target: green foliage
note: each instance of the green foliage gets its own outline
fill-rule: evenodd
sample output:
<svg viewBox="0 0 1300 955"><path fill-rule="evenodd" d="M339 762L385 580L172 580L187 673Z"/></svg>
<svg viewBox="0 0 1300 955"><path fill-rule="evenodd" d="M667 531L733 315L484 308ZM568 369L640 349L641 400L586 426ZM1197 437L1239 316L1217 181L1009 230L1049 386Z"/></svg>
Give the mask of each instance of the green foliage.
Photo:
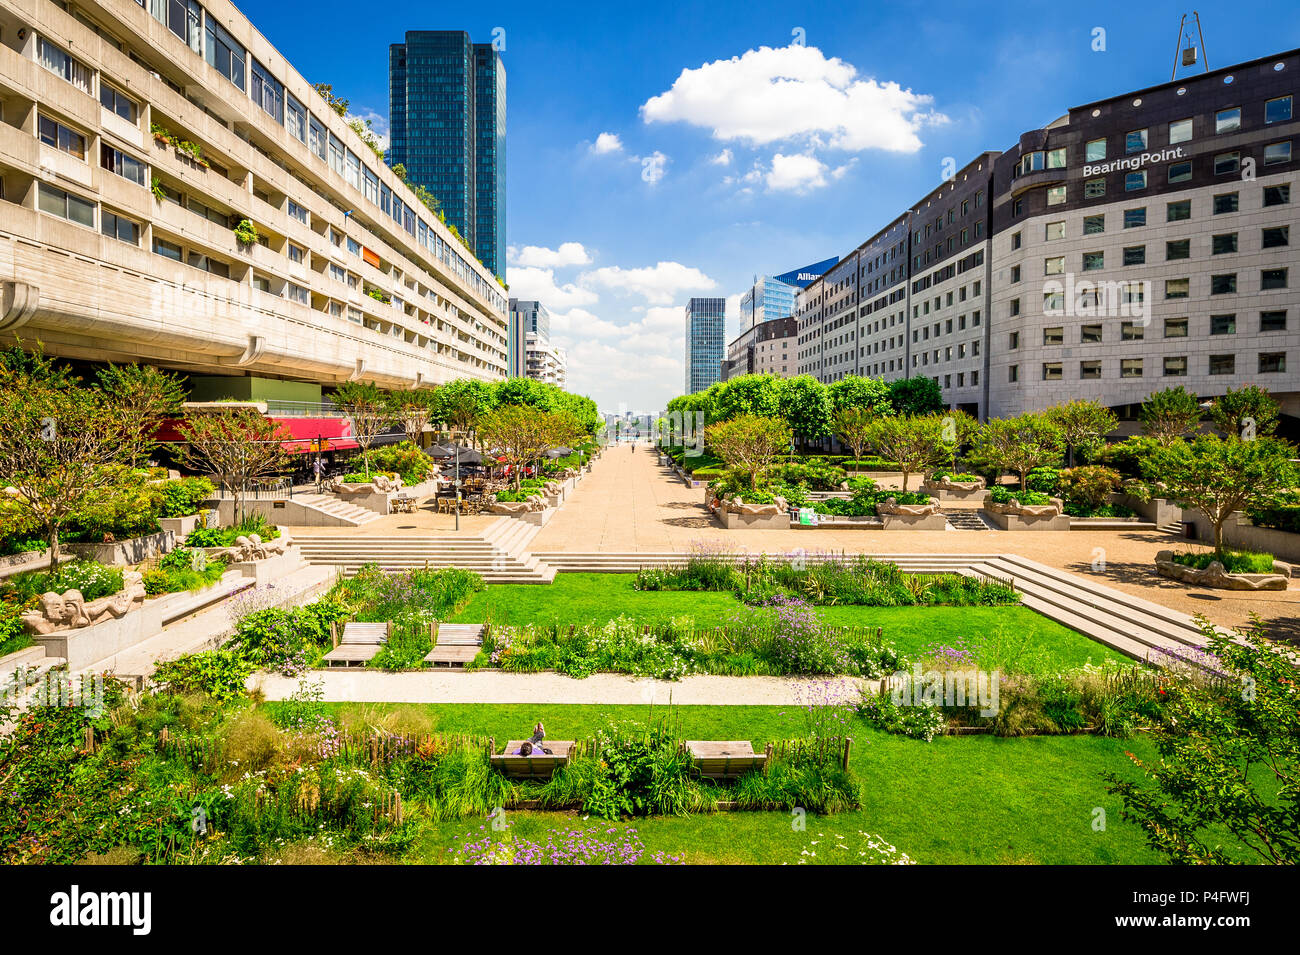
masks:
<svg viewBox="0 0 1300 955"><path fill-rule="evenodd" d="M1016 501L1022 506L1045 506L1051 503L1051 496L1046 493L1031 490L1013 491L1001 486L993 486L988 493L990 502L998 504L1008 504Z"/></svg>
<svg viewBox="0 0 1300 955"><path fill-rule="evenodd" d="M945 406L938 380L925 375L918 375L908 378L895 380L889 383L889 400L896 414L904 416L920 416L943 413Z"/></svg>
<svg viewBox="0 0 1300 955"><path fill-rule="evenodd" d="M1038 492L1052 496L1059 493L1061 484L1062 471L1052 467L1037 467L1030 470L1026 475L1025 484L1028 490Z"/></svg>
<svg viewBox="0 0 1300 955"><path fill-rule="evenodd" d="M210 560L200 551L178 546L162 557L155 568L145 570L141 577L148 596L185 591L195 591L220 581L225 570L225 562L218 560Z"/></svg>
<svg viewBox="0 0 1300 955"><path fill-rule="evenodd" d="M1098 402L1090 400L1073 400L1048 409L1046 414L1059 430L1064 444L1070 455L1070 463L1074 465L1076 456L1081 460L1091 460L1104 445L1105 436L1117 427L1118 419L1111 411Z"/></svg>
<svg viewBox="0 0 1300 955"><path fill-rule="evenodd" d="M810 375L804 374L787 379L781 393L780 403L781 413L790 431L803 442L816 441L829 437L832 412L831 400L826 386Z"/></svg>
<svg viewBox="0 0 1300 955"><path fill-rule="evenodd" d="M777 464L770 469L769 474L773 480L786 484L801 484L812 490L825 491L838 490L847 479L847 474L843 468L795 462Z"/></svg>
<svg viewBox="0 0 1300 955"><path fill-rule="evenodd" d="M123 569L88 560L73 560L60 565L57 571L43 570L24 571L0 580L0 597L24 607L46 592L64 593L69 590L78 590L87 602L122 591L124 584Z"/></svg>
<svg viewBox="0 0 1300 955"><path fill-rule="evenodd" d="M827 389L832 411L834 415L853 410L861 411L872 417L893 414L894 410L891 398L891 389L882 379L851 375L847 375L830 384Z"/></svg>
<svg viewBox="0 0 1300 955"><path fill-rule="evenodd" d="M246 246L252 245L258 242L260 238L259 232L253 222L249 219L245 218L240 221L234 228L234 233L239 243Z"/></svg>
<svg viewBox="0 0 1300 955"><path fill-rule="evenodd" d="M395 474L401 478L404 485L413 486L422 483L436 469L432 459L420 448L411 442L408 441L372 449L364 455L370 470L391 474Z"/></svg>
<svg viewBox="0 0 1300 955"><path fill-rule="evenodd" d="M942 711L937 705L923 701L918 705L899 705L886 693L875 694L865 693L857 709L858 714L870 724L886 732L928 742L943 732L947 725L947 720Z"/></svg>
<svg viewBox="0 0 1300 955"><path fill-rule="evenodd" d="M204 501L212 497L215 489L208 479L200 477L188 477L165 482L158 489L161 499L157 516L165 518L177 518L197 513Z"/></svg>
<svg viewBox="0 0 1300 955"><path fill-rule="evenodd" d="M1026 488L1027 474L1035 468L1060 465L1065 440L1056 423L1045 413L1025 413L1015 418L1007 419L990 419L980 431L976 446L978 456L999 474L1011 470L1019 476L1022 490Z"/></svg>
<svg viewBox="0 0 1300 955"><path fill-rule="evenodd" d="M1212 562L1220 562L1229 573L1259 574L1272 574L1274 559L1272 554L1247 551L1225 550L1221 553L1209 552L1174 552L1173 562L1197 569L1205 569Z"/></svg>
<svg viewBox="0 0 1300 955"><path fill-rule="evenodd" d="M245 681L254 669L253 664L232 650L220 649L188 654L157 664L151 681L162 692L177 694L202 693L222 703L241 698L245 695Z"/></svg>
<svg viewBox="0 0 1300 955"><path fill-rule="evenodd" d="M743 482L743 487L752 488L761 486L761 479L776 458L790 447L791 429L784 421L776 418L766 418L749 415L742 415L711 426L704 433L709 446Z"/></svg>
<svg viewBox="0 0 1300 955"><path fill-rule="evenodd" d="M1179 386L1151 393L1141 406L1139 420L1143 434L1161 444L1166 444L1185 435L1196 427L1203 413L1196 395Z"/></svg>
<svg viewBox="0 0 1300 955"><path fill-rule="evenodd" d="M1160 759L1145 761L1132 757L1146 777L1140 783L1106 773L1110 792L1124 799L1124 818L1141 826L1150 845L1170 862L1181 864L1220 864L1237 861L1222 843L1224 829L1253 855L1254 861L1272 864L1300 863L1300 719L1294 663L1271 643L1257 618L1249 629L1226 635L1203 618L1197 620L1209 645L1205 659L1218 678L1193 668L1175 669L1164 687L1164 702L1150 735Z"/></svg>
<svg viewBox="0 0 1300 955"><path fill-rule="evenodd" d="M1121 480L1119 474L1110 468L1098 465L1076 467L1058 473L1058 492L1064 501L1066 512L1074 516L1101 516L1103 511L1109 509L1114 517L1115 505L1110 504L1109 496L1120 488Z"/></svg>

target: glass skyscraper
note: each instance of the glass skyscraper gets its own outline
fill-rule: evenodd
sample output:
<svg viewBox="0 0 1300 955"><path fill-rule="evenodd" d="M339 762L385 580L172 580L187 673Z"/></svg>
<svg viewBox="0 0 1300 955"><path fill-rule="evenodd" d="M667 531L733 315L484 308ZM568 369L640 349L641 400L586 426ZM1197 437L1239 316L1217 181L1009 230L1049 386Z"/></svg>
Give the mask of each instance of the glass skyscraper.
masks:
<svg viewBox="0 0 1300 955"><path fill-rule="evenodd" d="M721 380L725 341L725 298L690 298L686 311L686 327L685 384L687 393L696 393Z"/></svg>
<svg viewBox="0 0 1300 955"><path fill-rule="evenodd" d="M499 54L491 43L475 44L464 31L408 31L404 43L390 45L390 146L386 158L390 166L403 165L410 183L425 187L439 200L448 223L454 226L485 266L495 274L503 276L506 202L506 74Z"/></svg>

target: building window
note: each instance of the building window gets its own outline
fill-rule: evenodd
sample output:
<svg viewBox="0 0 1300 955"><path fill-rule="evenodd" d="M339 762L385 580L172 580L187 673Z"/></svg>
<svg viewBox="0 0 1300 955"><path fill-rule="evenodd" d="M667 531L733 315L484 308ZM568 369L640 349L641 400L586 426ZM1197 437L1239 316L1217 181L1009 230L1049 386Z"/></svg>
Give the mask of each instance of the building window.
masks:
<svg viewBox="0 0 1300 955"><path fill-rule="evenodd" d="M282 125L284 121L283 99L285 89L255 58L252 62L252 80L250 96L265 112Z"/></svg>
<svg viewBox="0 0 1300 955"><path fill-rule="evenodd" d="M140 226L133 221L117 214L104 210L101 213L101 232L105 235L133 245L139 246Z"/></svg>
<svg viewBox="0 0 1300 955"><path fill-rule="evenodd" d="M1061 362L1055 362L1051 363L1042 363L1042 378L1046 381L1054 381L1061 380L1063 376L1062 372L1063 366Z"/></svg>
<svg viewBox="0 0 1300 955"><path fill-rule="evenodd" d="M1145 251L1145 245L1139 246L1125 247L1123 250L1123 265L1128 266L1145 264L1146 260Z"/></svg>
<svg viewBox="0 0 1300 955"><path fill-rule="evenodd" d="M1219 134L1237 131L1241 126L1241 107L1235 107L1215 112L1215 133Z"/></svg>
<svg viewBox="0 0 1300 955"><path fill-rule="evenodd" d="M1135 322L1129 321L1124 321L1121 325L1121 341L1140 341L1144 339L1144 326Z"/></svg>
<svg viewBox="0 0 1300 955"><path fill-rule="evenodd" d="M179 262L183 261L183 253L180 245L156 237L153 241L153 249L154 253Z"/></svg>
<svg viewBox="0 0 1300 955"><path fill-rule="evenodd" d="M44 115L40 115L38 121L38 135L41 142L69 154L82 161L86 161L86 136Z"/></svg>
<svg viewBox="0 0 1300 955"><path fill-rule="evenodd" d="M1138 378L1143 377L1143 359L1121 359L1121 370L1120 374L1121 378Z"/></svg>
<svg viewBox="0 0 1300 955"><path fill-rule="evenodd" d="M1193 172L1191 160L1172 164L1168 168L1168 181L1171 183L1176 183L1188 181L1192 179Z"/></svg>
<svg viewBox="0 0 1300 955"><path fill-rule="evenodd" d="M1193 138L1193 120L1190 118L1181 120L1174 121L1169 124L1169 142L1171 145L1189 141Z"/></svg>
<svg viewBox="0 0 1300 955"><path fill-rule="evenodd" d="M1289 204L1290 200L1290 184L1279 184L1281 185L1268 186L1264 187L1263 196L1263 205L1267 207L1279 205Z"/></svg>
<svg viewBox="0 0 1300 955"><path fill-rule="evenodd" d="M1264 164L1269 165L1281 163L1287 163L1291 161L1291 140L1265 145L1264 156Z"/></svg>
<svg viewBox="0 0 1300 955"><path fill-rule="evenodd" d="M1222 214L1234 213L1238 211L1239 203L1238 193L1232 192L1214 196L1213 203L1213 214L1217 215Z"/></svg>
<svg viewBox="0 0 1300 955"><path fill-rule="evenodd" d="M1186 376L1188 363L1186 356L1168 356L1163 359L1163 375L1167 377L1181 377Z"/></svg>
<svg viewBox="0 0 1300 955"><path fill-rule="evenodd" d="M1044 261L1044 274L1048 275L1063 274L1065 270L1065 256L1048 257Z"/></svg>
<svg viewBox="0 0 1300 955"><path fill-rule="evenodd" d="M83 92L90 94L91 72L87 67L65 52L47 41L42 37L38 37L38 58L41 65L51 72L61 77Z"/></svg>
<svg viewBox="0 0 1300 955"><path fill-rule="evenodd" d="M1258 367L1259 373L1282 373L1286 371L1285 356L1285 352L1275 352L1273 353L1260 353L1258 357Z"/></svg>
<svg viewBox="0 0 1300 955"><path fill-rule="evenodd" d="M1260 332L1266 332L1285 331L1287 323L1287 312L1284 310L1275 310L1273 311L1265 311L1260 313Z"/></svg>
<svg viewBox="0 0 1300 955"><path fill-rule="evenodd" d="M1085 148L1085 161L1090 163L1100 161L1106 159L1107 147L1107 142L1105 138L1101 138L1087 142Z"/></svg>
<svg viewBox="0 0 1300 955"><path fill-rule="evenodd" d="M1023 214L1024 208L1024 202L1023 198L1016 198L1013 203L1012 212L1013 217L1017 217Z"/></svg>
<svg viewBox="0 0 1300 955"><path fill-rule="evenodd" d="M1008 368L1008 382L1013 383L1018 382L1018 365L1010 365Z"/></svg>
<svg viewBox="0 0 1300 955"><path fill-rule="evenodd" d="M292 243L287 243L286 249L287 255L291 262L298 264L304 264L306 254L304 249Z"/></svg>
<svg viewBox="0 0 1300 955"><path fill-rule="evenodd" d="M1044 346L1049 346L1062 345L1064 340L1063 327L1048 327L1043 329L1043 342Z"/></svg>
<svg viewBox="0 0 1300 955"><path fill-rule="evenodd" d="M327 159L327 146L328 136L325 128L314 115L309 115L309 138L308 143L310 151L323 161Z"/></svg>
<svg viewBox="0 0 1300 955"><path fill-rule="evenodd" d="M1084 182L1084 195L1085 199L1103 197L1106 192L1106 182L1104 178L1094 178Z"/></svg>
<svg viewBox="0 0 1300 955"><path fill-rule="evenodd" d="M289 300L305 305L310 305L310 296L307 289L293 283L286 283L286 295Z"/></svg>
<svg viewBox="0 0 1300 955"><path fill-rule="evenodd" d="M1061 148L1051 149L1046 152L1046 168L1050 169L1059 168L1065 168L1067 164L1067 150L1063 147Z"/></svg>
<svg viewBox="0 0 1300 955"><path fill-rule="evenodd" d="M246 54L244 48L229 35L216 21L213 17L209 16L205 18L205 47L204 58L213 68L241 90L245 90L245 62Z"/></svg>
<svg viewBox="0 0 1300 955"><path fill-rule="evenodd" d="M1238 251L1238 240L1237 233L1230 233L1228 234L1220 234L1212 236L1212 254L1215 255L1235 253Z"/></svg>
<svg viewBox="0 0 1300 955"><path fill-rule="evenodd" d="M194 252L190 252L187 261L190 266L215 275L226 278L230 277L229 264L210 258L209 256Z"/></svg>
<svg viewBox="0 0 1300 955"><path fill-rule="evenodd" d="M71 221L77 224L93 228L94 224L95 203L42 182L39 186L38 199L38 207L40 211Z"/></svg>
<svg viewBox="0 0 1300 955"><path fill-rule="evenodd" d="M1233 151L1215 155L1213 165L1215 175L1217 176L1238 173L1240 165L1240 155L1239 151Z"/></svg>
<svg viewBox="0 0 1300 955"><path fill-rule="evenodd" d="M1047 190L1047 198L1046 205L1051 206L1067 203L1067 187L1063 185L1049 187Z"/></svg>
<svg viewBox="0 0 1300 955"><path fill-rule="evenodd" d="M1125 191L1134 191L1146 188L1147 184L1146 170L1127 173L1125 177Z"/></svg>
<svg viewBox="0 0 1300 955"><path fill-rule="evenodd" d="M1292 95L1287 95L1266 101L1264 119L1266 125L1280 122L1289 121L1292 117Z"/></svg>
<svg viewBox="0 0 1300 955"><path fill-rule="evenodd" d="M1184 338L1188 337L1189 320L1186 317L1166 319L1164 323L1164 338Z"/></svg>
<svg viewBox="0 0 1300 955"><path fill-rule="evenodd" d="M100 86L100 96L101 106L133 125L137 125L138 111L138 106L135 101L101 79Z"/></svg>
<svg viewBox="0 0 1300 955"><path fill-rule="evenodd" d="M1235 273L1229 274L1211 275L1211 295L1234 294L1237 290L1237 277Z"/></svg>
<svg viewBox="0 0 1300 955"><path fill-rule="evenodd" d="M1172 240L1166 242L1166 260L1186 259L1190 258L1190 239L1183 239L1181 240Z"/></svg>
<svg viewBox="0 0 1300 955"><path fill-rule="evenodd" d="M1167 203L1167 221L1169 222L1190 220L1191 216L1191 203L1189 199Z"/></svg>
<svg viewBox="0 0 1300 955"><path fill-rule="evenodd" d="M346 163L345 159L346 149L341 141L331 133L328 138L329 156L328 160L330 168L341 176L345 174L345 167Z"/></svg>
<svg viewBox="0 0 1300 955"><path fill-rule="evenodd" d="M1051 241L1065 238L1065 221L1057 221L1051 222L1045 224L1045 241Z"/></svg>
<svg viewBox="0 0 1300 955"><path fill-rule="evenodd" d="M1082 270L1087 271L1104 269L1104 251L1095 251L1093 252L1085 252L1082 256Z"/></svg>
<svg viewBox="0 0 1300 955"><path fill-rule="evenodd" d="M1146 225L1146 209L1144 207L1124 210L1124 228L1128 228L1141 227Z"/></svg>
<svg viewBox="0 0 1300 955"><path fill-rule="evenodd" d="M1148 129L1141 129L1128 132L1125 137L1125 148L1126 154L1131 154L1143 152L1147 148L1148 142Z"/></svg>
<svg viewBox="0 0 1300 955"><path fill-rule="evenodd" d="M366 198L378 206L380 197L379 180L378 175L372 171L368 166L364 170L364 194Z"/></svg>
<svg viewBox="0 0 1300 955"><path fill-rule="evenodd" d="M1009 332L1009 350L1015 350L1019 348L1020 333L1017 331Z"/></svg>
<svg viewBox="0 0 1300 955"><path fill-rule="evenodd" d="M1221 314L1219 315L1211 315L1210 320L1210 335L1216 335L1235 334L1236 330L1236 314Z"/></svg>
<svg viewBox="0 0 1300 955"><path fill-rule="evenodd" d="M1021 265L1016 265L1011 268L1010 278L1010 282L1014 284L1021 281ZM964 316L963 318L963 325L964 323Z"/></svg>
<svg viewBox="0 0 1300 955"><path fill-rule="evenodd" d="M1089 324L1081 326L1080 331L1080 343L1087 344L1102 343L1103 330L1101 324Z"/></svg>
<svg viewBox="0 0 1300 955"><path fill-rule="evenodd" d="M1278 268L1276 269L1269 269L1261 271L1261 291L1283 289L1288 287L1287 268Z"/></svg>
<svg viewBox="0 0 1300 955"><path fill-rule="evenodd" d="M1289 226L1280 226L1282 227L1267 228L1263 229L1261 235L1261 240L1262 248L1268 248L1285 247L1289 245Z"/></svg>
<svg viewBox="0 0 1300 955"><path fill-rule="evenodd" d="M1165 281L1165 299L1180 299L1189 297L1189 291L1190 281L1187 277L1178 279L1170 279Z"/></svg>
<svg viewBox="0 0 1300 955"><path fill-rule="evenodd" d="M1016 250L1020 249L1022 244L1022 237L1020 232L1014 232L1011 237L1011 249Z"/></svg>
<svg viewBox="0 0 1300 955"><path fill-rule="evenodd" d="M300 103L290 94L285 95L285 126L294 138L305 144L307 140L307 112L304 106Z"/></svg>
<svg viewBox="0 0 1300 955"><path fill-rule="evenodd" d="M1102 377L1102 362L1098 360L1080 361L1080 379L1098 379Z"/></svg>
<svg viewBox="0 0 1300 955"><path fill-rule="evenodd" d="M1235 373L1235 355L1211 355L1209 358L1209 368L1208 373L1211 375L1231 375Z"/></svg>
<svg viewBox="0 0 1300 955"><path fill-rule="evenodd" d="M101 147L101 167L138 185L145 185L145 163L104 143Z"/></svg>
<svg viewBox="0 0 1300 955"><path fill-rule="evenodd" d="M290 198L287 202L287 209L289 216L303 224L308 224L309 218L307 210Z"/></svg>

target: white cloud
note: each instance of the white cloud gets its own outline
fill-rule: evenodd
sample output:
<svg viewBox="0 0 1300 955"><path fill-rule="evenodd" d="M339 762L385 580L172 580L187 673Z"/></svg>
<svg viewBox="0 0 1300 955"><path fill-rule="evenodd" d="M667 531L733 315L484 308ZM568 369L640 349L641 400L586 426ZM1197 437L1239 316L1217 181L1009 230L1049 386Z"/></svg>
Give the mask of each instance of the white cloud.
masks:
<svg viewBox="0 0 1300 955"><path fill-rule="evenodd" d="M556 268L569 266L590 264L593 259L582 244L577 242L564 242L555 250L540 246L507 247L508 262L513 266L547 268Z"/></svg>
<svg viewBox="0 0 1300 955"><path fill-rule="evenodd" d="M732 163L733 155L732 150L728 148L724 148L721 152L710 158L709 162L714 165L724 166L728 166Z"/></svg>
<svg viewBox="0 0 1300 955"><path fill-rule="evenodd" d="M550 310L567 310L576 306L591 305L598 301L599 296L596 292L573 283L557 284L553 269L533 267L511 267L508 276L511 297L541 301Z"/></svg>
<svg viewBox="0 0 1300 955"><path fill-rule="evenodd" d="M799 193L804 193L826 185L827 166L815 157L808 154L799 154L785 155L778 153L772 157L771 166L765 177L767 188L773 191L793 191Z"/></svg>
<svg viewBox="0 0 1300 955"><path fill-rule="evenodd" d="M781 48L760 47L728 60L719 60L682 72L670 89L645 101L640 110L645 123L680 121L711 129L715 139L747 141L759 145L795 140L852 151L871 149L910 153L921 149L920 129L948 121L932 109L933 97L904 89L894 82L859 77L857 68L835 57L827 59L817 47L793 45Z"/></svg>
<svg viewBox="0 0 1300 955"><path fill-rule="evenodd" d="M685 291L704 291L714 289L718 283L697 269L674 262L662 261L651 267L626 269L616 266L606 267L587 272L579 276L578 283L584 287L601 286L618 292L640 295L651 305L667 305Z"/></svg>
<svg viewBox="0 0 1300 955"><path fill-rule="evenodd" d="M600 155L619 152L623 149L623 145L618 135L610 132L601 132L590 147L590 150L593 154Z"/></svg>

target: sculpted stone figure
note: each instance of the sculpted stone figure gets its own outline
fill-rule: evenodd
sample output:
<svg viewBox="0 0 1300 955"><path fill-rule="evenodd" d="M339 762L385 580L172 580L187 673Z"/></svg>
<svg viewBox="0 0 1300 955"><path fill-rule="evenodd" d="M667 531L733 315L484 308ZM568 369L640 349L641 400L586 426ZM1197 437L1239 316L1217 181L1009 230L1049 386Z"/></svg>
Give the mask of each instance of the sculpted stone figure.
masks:
<svg viewBox="0 0 1300 955"><path fill-rule="evenodd" d="M69 629L78 629L123 616L144 600L145 592L142 582L142 575L136 572L127 572L124 576L124 588L119 592L88 602L78 589L70 589L62 594L48 592L40 596L40 608L24 613L21 618L29 633L41 635Z"/></svg>
<svg viewBox="0 0 1300 955"><path fill-rule="evenodd" d="M1287 570L1287 576L1281 573L1244 575L1229 573L1220 561L1211 561L1203 570L1175 562L1172 550L1162 550L1156 554L1156 570L1160 575L1192 584L1214 588L1245 591L1265 591L1286 590L1290 567L1279 562L1274 565L1275 571Z"/></svg>
<svg viewBox="0 0 1300 955"><path fill-rule="evenodd" d="M921 517L939 513L940 503L938 499L931 497L929 503L920 505L900 505L895 497L891 496L882 502L878 501L876 507L877 513L881 515L912 516Z"/></svg>
<svg viewBox="0 0 1300 955"><path fill-rule="evenodd" d="M1025 518L1056 517L1064 513L1063 499L1053 497L1049 505L1024 505L1014 498L1006 503L988 502L986 509L998 514L1014 514Z"/></svg>

